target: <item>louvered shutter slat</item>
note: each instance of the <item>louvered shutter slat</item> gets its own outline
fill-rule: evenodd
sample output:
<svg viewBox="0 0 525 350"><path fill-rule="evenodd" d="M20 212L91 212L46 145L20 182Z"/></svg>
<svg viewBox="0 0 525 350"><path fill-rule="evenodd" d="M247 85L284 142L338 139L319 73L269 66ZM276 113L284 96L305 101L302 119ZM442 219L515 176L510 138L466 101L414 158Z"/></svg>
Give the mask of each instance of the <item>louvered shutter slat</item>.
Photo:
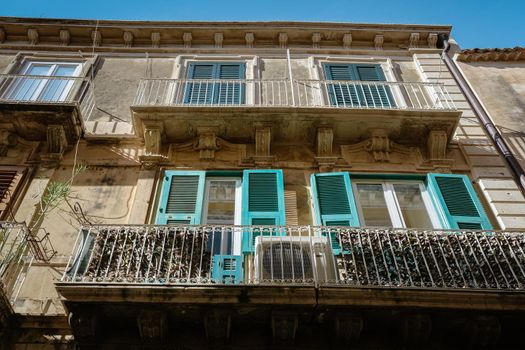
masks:
<svg viewBox="0 0 525 350"><path fill-rule="evenodd" d="M192 104L211 104L214 98L214 84L210 80L214 78L216 67L214 64L202 64L192 63L189 68L188 75L188 82L186 83L185 96L185 103ZM193 82L190 80L204 80L202 81L197 81Z"/></svg>
<svg viewBox="0 0 525 350"><path fill-rule="evenodd" d="M5 167L0 167L0 220L4 219L7 214L8 210L6 210L12 202L14 196L20 179L22 174L23 174L23 170L16 170L11 168Z"/></svg>
<svg viewBox="0 0 525 350"><path fill-rule="evenodd" d="M427 178L427 183L431 192L444 213L450 228L455 229L493 229L487 217L471 183L468 177L464 175L438 174L429 174Z"/></svg>
<svg viewBox="0 0 525 350"><path fill-rule="evenodd" d="M389 108L394 106L393 98L389 87L385 85L375 84L368 84L364 83L361 87L361 92L364 96L363 103L369 107L378 108ZM383 71L379 65L355 65L356 75L360 81L364 81L377 82L386 81Z"/></svg>
<svg viewBox="0 0 525 350"><path fill-rule="evenodd" d="M325 65L325 75L328 80L335 80L340 82L331 84L327 84L327 89L331 104L340 107L350 107L355 105L359 105L359 99L357 95L357 88L356 84L350 82L346 83L343 81L349 81L356 80L355 75L350 65Z"/></svg>
<svg viewBox="0 0 525 350"><path fill-rule="evenodd" d="M219 82L217 88L218 104L234 105L244 104L243 98L245 87L244 83L237 81L244 78L244 65L240 64L220 64L218 68L218 78L221 80L230 80L225 82Z"/></svg>

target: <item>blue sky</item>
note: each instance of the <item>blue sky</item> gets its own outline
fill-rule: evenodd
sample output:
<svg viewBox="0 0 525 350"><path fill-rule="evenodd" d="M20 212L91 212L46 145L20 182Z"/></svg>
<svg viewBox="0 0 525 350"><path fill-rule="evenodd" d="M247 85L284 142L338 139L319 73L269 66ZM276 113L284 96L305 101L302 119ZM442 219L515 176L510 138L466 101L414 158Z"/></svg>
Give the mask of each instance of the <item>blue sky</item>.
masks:
<svg viewBox="0 0 525 350"><path fill-rule="evenodd" d="M72 0L28 0L22 1L4 0L0 8L0 16L107 19L150 20L285 20L384 23L447 24L453 25L453 35L463 48L484 47L504 47L525 46L525 0L476 0L437 0L433 1L397 0L354 1L350 0L222 0L202 0L198 1L184 0L103 0L78 1Z"/></svg>

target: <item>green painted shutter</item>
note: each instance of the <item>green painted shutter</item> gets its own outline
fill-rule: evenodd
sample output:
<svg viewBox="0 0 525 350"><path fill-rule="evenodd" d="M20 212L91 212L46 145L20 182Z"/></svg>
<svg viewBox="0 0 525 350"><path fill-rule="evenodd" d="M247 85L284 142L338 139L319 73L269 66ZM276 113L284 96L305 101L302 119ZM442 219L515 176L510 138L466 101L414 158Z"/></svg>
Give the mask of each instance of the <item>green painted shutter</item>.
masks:
<svg viewBox="0 0 525 350"><path fill-rule="evenodd" d="M339 173L327 173L313 174L311 177L311 186L312 188L316 225L331 226L352 226L356 227L360 226L350 178L348 172L341 172ZM324 235L328 235L331 242L334 254L340 254L342 251L338 235L334 232L325 232Z"/></svg>
<svg viewBox="0 0 525 350"><path fill-rule="evenodd" d="M283 175L282 170L245 170L243 176L242 225L277 225L275 226L285 225L284 186ZM252 232L244 232L242 242L243 252L253 252L253 245L256 234L252 234ZM267 234L278 234L281 232L273 232L268 231ZM260 233L265 235L265 232Z"/></svg>
<svg viewBox="0 0 525 350"><path fill-rule="evenodd" d="M199 224L202 216L202 206L204 194L205 178L205 171L165 171L162 183L162 189L159 206L156 218L156 224Z"/></svg>
<svg viewBox="0 0 525 350"><path fill-rule="evenodd" d="M385 85L376 85L372 84L368 85L361 85L360 92L364 97L364 101L368 107L379 108L388 108L395 106L393 98L389 87ZM357 64L352 66L355 72L355 74L358 78L358 80L363 81L377 82L386 81L386 78L380 65L365 65Z"/></svg>
<svg viewBox="0 0 525 350"><path fill-rule="evenodd" d="M439 174L428 174L427 179L428 188L436 203L440 206L450 229L470 229L474 230L485 229L493 229L487 217L471 183L469 178L465 175Z"/></svg>
<svg viewBox="0 0 525 350"><path fill-rule="evenodd" d="M214 96L215 90L212 81L206 81L214 78L216 75L216 64L212 63L190 63L187 76L188 80L185 90L185 103L190 104L211 104L215 97ZM203 81L192 82L190 80L201 80Z"/></svg>
<svg viewBox="0 0 525 350"><path fill-rule="evenodd" d="M234 63L223 63L218 65L217 78L221 80L231 80L224 82L219 82L216 87L217 91L218 101L219 104L236 105L244 104L244 99L245 83L238 82L234 81L244 79L245 68L244 64Z"/></svg>
<svg viewBox="0 0 525 350"><path fill-rule="evenodd" d="M357 85L350 83L344 83L347 81L358 80L354 70L351 65L345 64L328 64L324 65L325 75L326 79L340 81L332 84L327 84L327 88L330 102L331 105L341 107L360 106L360 99L357 92Z"/></svg>

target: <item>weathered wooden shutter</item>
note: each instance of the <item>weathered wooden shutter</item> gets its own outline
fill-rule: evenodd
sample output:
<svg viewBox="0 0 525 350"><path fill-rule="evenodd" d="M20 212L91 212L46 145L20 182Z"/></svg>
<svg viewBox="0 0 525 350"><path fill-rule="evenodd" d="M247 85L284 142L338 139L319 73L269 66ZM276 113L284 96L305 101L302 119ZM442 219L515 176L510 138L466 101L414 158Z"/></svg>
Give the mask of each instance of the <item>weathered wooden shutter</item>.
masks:
<svg viewBox="0 0 525 350"><path fill-rule="evenodd" d="M166 171L163 178L162 189L156 220L156 224L199 224L201 220L205 181L205 171Z"/></svg>
<svg viewBox="0 0 525 350"><path fill-rule="evenodd" d="M311 183L315 215L314 215L316 225L331 226L359 226L359 219L353 193L350 177L347 172L342 172L338 173L327 173L313 174L311 177ZM341 247L337 233L327 230L324 234L329 236L334 254L341 254Z"/></svg>
<svg viewBox="0 0 525 350"><path fill-rule="evenodd" d="M436 203L441 207L450 228L455 229L470 229L474 230L487 229L493 229L487 217L471 183L467 175L440 174L428 174L427 179L428 188Z"/></svg>
<svg viewBox="0 0 525 350"><path fill-rule="evenodd" d="M240 80L245 78L245 65L241 63L190 63L188 70L188 80L185 91L185 103L192 104L218 104L227 105L244 104L245 92L245 83L234 81ZM190 80L203 80L193 82ZM224 83L219 80L226 80Z"/></svg>
<svg viewBox="0 0 525 350"><path fill-rule="evenodd" d="M17 189L18 189L22 178L26 168L18 167L0 166L0 220L8 219L9 213L15 197Z"/></svg>
<svg viewBox="0 0 525 350"><path fill-rule="evenodd" d="M275 225L285 225L284 185L282 170L245 170L243 176L242 224L254 226ZM254 232L243 232L242 244L243 248L243 252L253 252L253 245L256 235ZM261 232L261 234L280 234L282 231L273 231Z"/></svg>

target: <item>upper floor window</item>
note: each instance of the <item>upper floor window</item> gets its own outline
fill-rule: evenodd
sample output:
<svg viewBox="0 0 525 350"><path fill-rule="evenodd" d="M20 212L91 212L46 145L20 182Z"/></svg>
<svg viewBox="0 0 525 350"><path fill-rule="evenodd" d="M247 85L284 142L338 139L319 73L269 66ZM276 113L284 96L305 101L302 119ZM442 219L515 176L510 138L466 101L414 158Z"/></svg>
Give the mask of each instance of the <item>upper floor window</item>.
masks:
<svg viewBox="0 0 525 350"><path fill-rule="evenodd" d="M329 103L333 106L342 107L386 108L392 108L396 106L391 90L386 81L384 73L380 65L376 64L352 64L332 63L323 65L326 80L335 81L326 85Z"/></svg>
<svg viewBox="0 0 525 350"><path fill-rule="evenodd" d="M60 102L67 101L74 85L75 79L80 73L81 63L68 63L46 62L26 61L20 72L17 76L10 76L2 85L2 94L4 98L8 100L46 102Z"/></svg>
<svg viewBox="0 0 525 350"><path fill-rule="evenodd" d="M211 105L241 105L245 104L245 64L232 62L191 62L188 67L187 78L184 95L184 103L188 104Z"/></svg>

